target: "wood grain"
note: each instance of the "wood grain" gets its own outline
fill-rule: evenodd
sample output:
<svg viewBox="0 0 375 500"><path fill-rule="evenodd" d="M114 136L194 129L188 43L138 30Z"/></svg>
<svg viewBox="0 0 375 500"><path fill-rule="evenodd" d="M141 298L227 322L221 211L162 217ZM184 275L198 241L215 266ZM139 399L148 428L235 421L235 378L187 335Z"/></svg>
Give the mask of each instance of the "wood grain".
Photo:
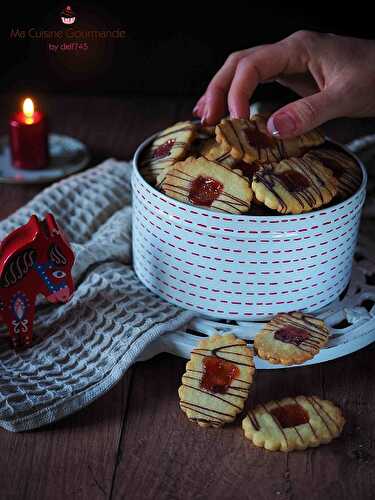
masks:
<svg viewBox="0 0 375 500"><path fill-rule="evenodd" d="M348 420L342 437L330 445L300 453L269 453L254 447L244 439L240 425L241 419L222 430L204 430L190 423L179 409L177 390L186 362L169 355L161 355L147 362L135 365L115 388L87 408L53 425L38 431L16 434L0 431L0 499L155 499L290 499L369 499L374 497L375 479L375 436L373 415L375 406L375 345L351 356L318 366L258 372L248 404L289 395L312 394L331 399L341 406ZM194 98L105 98L38 95L36 99L48 113L52 131L75 136L88 144L93 156L92 165L110 156L128 160L140 142L155 131L180 119L189 118ZM0 219L29 201L42 187L31 187L0 185ZM326 130L335 139L345 141L375 131L375 120L338 120L327 125ZM15 109L20 95L0 96L1 117L0 133L6 132L6 116Z"/></svg>

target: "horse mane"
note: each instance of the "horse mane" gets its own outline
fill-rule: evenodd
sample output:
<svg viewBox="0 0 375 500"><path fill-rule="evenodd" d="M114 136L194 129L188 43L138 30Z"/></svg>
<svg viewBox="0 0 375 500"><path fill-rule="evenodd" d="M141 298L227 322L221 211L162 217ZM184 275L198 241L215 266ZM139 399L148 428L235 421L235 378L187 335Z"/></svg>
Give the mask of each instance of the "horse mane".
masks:
<svg viewBox="0 0 375 500"><path fill-rule="evenodd" d="M9 260L5 266L1 275L0 282L0 287L8 287L13 285L24 278L31 268L35 262L37 255L35 249L28 248L14 256Z"/></svg>
<svg viewBox="0 0 375 500"><path fill-rule="evenodd" d="M52 262L58 266L63 266L67 264L67 259L60 248L55 244L52 244L49 248L48 255L49 253L49 258Z"/></svg>

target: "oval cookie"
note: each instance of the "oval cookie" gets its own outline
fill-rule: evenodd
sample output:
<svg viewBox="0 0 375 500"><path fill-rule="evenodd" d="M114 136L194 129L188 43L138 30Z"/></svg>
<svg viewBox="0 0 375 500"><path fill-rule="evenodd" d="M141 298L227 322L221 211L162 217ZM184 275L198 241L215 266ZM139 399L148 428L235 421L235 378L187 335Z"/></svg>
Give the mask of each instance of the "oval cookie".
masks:
<svg viewBox="0 0 375 500"><path fill-rule="evenodd" d="M242 423L243 430L246 438L250 440L256 446L265 448L266 450L287 452L295 450L303 450L309 447L316 447L322 444L327 444L340 435L345 424L345 420L339 408L329 401L320 399L316 396L299 396L295 398L286 398L279 401L271 401L263 405L261 404L250 410Z"/></svg>
<svg viewBox="0 0 375 500"><path fill-rule="evenodd" d="M186 366L186 370L182 377L182 384L179 389L180 407L190 420L203 427L219 427L234 420L237 414L241 412L247 399L252 382L255 369L252 350L247 347L246 342L229 333L222 336L214 335L199 342L198 346L192 351L191 358Z"/></svg>
<svg viewBox="0 0 375 500"><path fill-rule="evenodd" d="M264 327L255 337L254 342L254 349L258 356L274 364L281 364L285 365L300 364L314 357L327 342L329 335L329 330L323 321L309 314L298 312L282 313L278 314L269 322Z"/></svg>

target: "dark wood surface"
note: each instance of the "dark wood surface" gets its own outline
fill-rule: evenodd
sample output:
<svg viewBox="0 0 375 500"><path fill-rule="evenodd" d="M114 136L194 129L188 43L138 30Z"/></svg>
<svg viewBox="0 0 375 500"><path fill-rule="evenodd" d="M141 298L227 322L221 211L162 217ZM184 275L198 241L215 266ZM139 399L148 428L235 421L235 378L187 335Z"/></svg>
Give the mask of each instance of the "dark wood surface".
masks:
<svg viewBox="0 0 375 500"><path fill-rule="evenodd" d="M329 445L308 451L288 454L266 452L253 447L243 436L239 421L221 430L204 430L190 423L179 409L177 392L185 361L165 354L143 363L136 364L112 390L85 409L51 426L32 432L13 434L0 429L0 499L7 499L175 499L358 499L363 500L375 497L375 345L347 357L320 365L282 370L259 371L248 403L299 394L312 394L331 399L341 406L347 418L347 424L341 438ZM93 153L93 164L110 156L128 160L139 143L153 132L179 119L189 117L193 99L143 98L109 98L49 96L37 96L42 108L48 111L53 131L72 135L84 141ZM4 218L35 195L43 186L28 187L0 185L0 217ZM375 120L341 120L328 124L327 131L332 137L343 142L375 130ZM6 132L7 114L16 107L19 96L0 96L0 132Z"/></svg>

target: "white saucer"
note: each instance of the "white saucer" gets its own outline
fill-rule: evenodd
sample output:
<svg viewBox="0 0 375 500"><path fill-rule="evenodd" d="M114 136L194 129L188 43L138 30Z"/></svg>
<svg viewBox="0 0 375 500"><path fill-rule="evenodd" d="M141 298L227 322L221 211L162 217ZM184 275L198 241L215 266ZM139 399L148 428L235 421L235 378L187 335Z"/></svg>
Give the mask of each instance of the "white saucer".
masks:
<svg viewBox="0 0 375 500"><path fill-rule="evenodd" d="M48 183L59 179L77 172L87 166L90 159L90 155L86 146L78 140L68 136L56 134L49 134L49 147L50 159L47 167L39 170L31 170L21 169L13 167L11 160L8 136L4 136L0 137L0 183L16 183L21 184Z"/></svg>

